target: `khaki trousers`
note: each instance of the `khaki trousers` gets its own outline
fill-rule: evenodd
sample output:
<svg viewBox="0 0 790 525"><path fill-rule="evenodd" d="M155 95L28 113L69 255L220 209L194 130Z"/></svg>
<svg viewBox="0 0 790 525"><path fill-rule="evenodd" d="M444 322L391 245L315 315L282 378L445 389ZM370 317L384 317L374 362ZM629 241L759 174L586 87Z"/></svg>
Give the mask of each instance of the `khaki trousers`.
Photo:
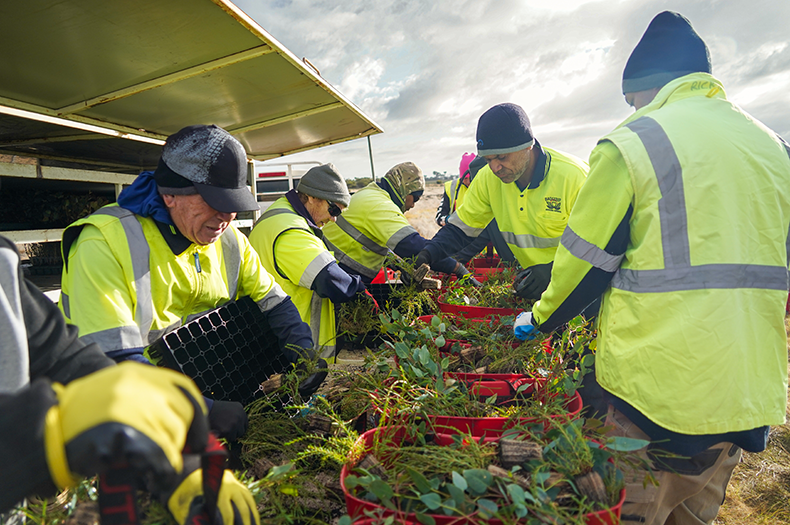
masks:
<svg viewBox="0 0 790 525"><path fill-rule="evenodd" d="M733 470L741 458L742 452L740 448L730 443L720 443L689 459L666 459L667 466L659 467L653 460L654 474L659 486L650 485L642 486L648 472L641 469L627 469L623 472L626 484L626 498L622 510L621 521L622 525L700 525L712 523L724 499L725 491ZM620 411L609 405L605 424L614 428L607 435L649 440L648 436ZM639 455L648 460L647 449L642 449Z"/></svg>

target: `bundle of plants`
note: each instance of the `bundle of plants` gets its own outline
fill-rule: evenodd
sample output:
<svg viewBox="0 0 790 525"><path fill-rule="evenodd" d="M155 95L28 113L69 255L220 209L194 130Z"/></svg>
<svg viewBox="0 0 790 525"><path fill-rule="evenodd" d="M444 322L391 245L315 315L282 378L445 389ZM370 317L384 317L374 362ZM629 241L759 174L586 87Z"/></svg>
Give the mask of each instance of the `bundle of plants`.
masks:
<svg viewBox="0 0 790 525"><path fill-rule="evenodd" d="M384 266L395 270L399 283L388 283L388 301L384 304L379 304L384 313L397 309L410 322L419 316L433 313L438 311L436 300L437 290L426 290L419 284L414 282L411 277L416 271L413 259L403 259L392 253L385 258Z"/></svg>
<svg viewBox="0 0 790 525"><path fill-rule="evenodd" d="M470 342L482 342L486 340L491 340L512 343L517 342L513 331L514 315L491 315L476 317L467 316L444 312L440 312L433 315L420 316L411 323L418 327L429 325L444 324L446 332L450 334L455 338ZM433 320L438 317L438 321Z"/></svg>
<svg viewBox="0 0 790 525"><path fill-rule="evenodd" d="M513 281L515 277L515 269L506 267L502 271L489 273L487 278L481 282L481 287L472 286L469 282L472 273L453 282L448 282L446 292L439 297L439 302L452 305L471 306L490 308L505 308L524 311L530 311L535 301L520 298L513 293Z"/></svg>
<svg viewBox="0 0 790 525"><path fill-rule="evenodd" d="M581 410L581 403L574 390L566 391L557 390L563 383L523 374L492 375L451 373L447 371L451 360L450 356L441 356L436 348L441 341L434 340L434 345L417 345L400 341L390 344L397 358L397 364L393 367L390 378L380 387L369 391L373 407L384 421L403 423L405 419L419 418L461 431L466 431L473 426L499 432L519 421L538 421L548 425L552 418ZM420 335L425 336L434 334L426 327ZM490 421L479 422L484 418Z"/></svg>
<svg viewBox="0 0 790 525"><path fill-rule="evenodd" d="M269 523L303 523L310 524L329 523L343 513L343 496L338 481L340 468L354 448L359 435L349 422L338 416L324 396L315 396L303 405L293 407L295 412L274 411L262 400L247 406L250 422L248 431L240 441L244 444L244 458L249 465L245 479L258 504L262 521Z"/></svg>
<svg viewBox="0 0 790 525"><path fill-rule="evenodd" d="M381 331L381 324L375 312L375 306L372 298L365 295L354 300L341 304L339 310L337 318L337 332L339 336L344 336L349 339L353 340L357 340L369 334L378 335Z"/></svg>
<svg viewBox="0 0 790 525"><path fill-rule="evenodd" d="M620 459L647 444L637 440L606 440L592 428L586 427L580 419L547 431L515 429L497 441L458 435L451 437L421 433L417 428L383 427L361 435L364 452L352 457L341 473L349 514L353 516L378 508L393 515L425 524L454 523L617 523L624 494L622 476L616 467Z"/></svg>
<svg viewBox="0 0 790 525"><path fill-rule="evenodd" d="M403 342L412 347L427 346L434 359L449 358L445 371L464 372L483 372L532 374L546 367L543 361L560 359L559 355L548 352L547 337L530 341L518 341L512 333L513 316L501 319L499 323L488 323L483 320L468 320L454 316L441 314L421 317L415 322L410 323L397 311L393 311L391 317L381 314L382 328L391 340L381 348L390 348L397 364L399 358L394 351L394 341Z"/></svg>

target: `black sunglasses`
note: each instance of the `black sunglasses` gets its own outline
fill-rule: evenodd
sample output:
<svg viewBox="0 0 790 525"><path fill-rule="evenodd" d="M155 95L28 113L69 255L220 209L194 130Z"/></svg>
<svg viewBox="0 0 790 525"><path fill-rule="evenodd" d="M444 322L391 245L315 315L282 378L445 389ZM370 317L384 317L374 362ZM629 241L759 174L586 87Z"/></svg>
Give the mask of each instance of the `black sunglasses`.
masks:
<svg viewBox="0 0 790 525"><path fill-rule="evenodd" d="M328 213L333 217L337 217L341 215L342 211L342 210L336 203L330 202L328 200Z"/></svg>

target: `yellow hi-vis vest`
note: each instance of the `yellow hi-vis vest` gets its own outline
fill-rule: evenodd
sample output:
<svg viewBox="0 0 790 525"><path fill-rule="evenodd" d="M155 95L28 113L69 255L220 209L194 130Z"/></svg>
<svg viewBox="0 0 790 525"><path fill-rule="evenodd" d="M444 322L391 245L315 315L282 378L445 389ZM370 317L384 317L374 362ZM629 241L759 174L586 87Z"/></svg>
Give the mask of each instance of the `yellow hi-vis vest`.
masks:
<svg viewBox="0 0 790 525"><path fill-rule="evenodd" d="M602 140L615 144L628 167L634 192L629 244L622 259L609 255L611 269L619 267L603 300L597 358L597 379L604 388L632 405L655 423L671 431L694 435L742 431L784 422L787 391L787 345L784 316L788 287L788 251L790 247L790 149L771 131L726 99L721 83L708 74L698 73L679 78L663 87L654 101Z"/></svg>
<svg viewBox="0 0 790 525"><path fill-rule="evenodd" d="M334 306L329 298L322 298L311 289L314 280L320 271L335 260L320 238L312 232L306 220L296 212L285 197L281 197L270 206L257 222L250 235L250 243L259 255L263 266L290 297L298 309L301 319L310 326L316 351L330 363L334 362L336 347L336 331Z"/></svg>
<svg viewBox="0 0 790 525"><path fill-rule="evenodd" d="M589 167L581 159L544 147L547 157L543 179L537 187L521 191L515 183L504 184L487 165L480 170L470 185L463 202L449 218L447 222L459 228L468 236L476 238L495 217L498 228L522 268L552 262L577 195L585 180Z"/></svg>
<svg viewBox="0 0 790 525"><path fill-rule="evenodd" d="M389 251L393 251L400 241L416 232L400 210L392 201L388 193L374 182L354 194L347 209L338 217L336 222L325 225L323 229L324 241L339 262L361 275L373 279L380 270Z"/></svg>
<svg viewBox="0 0 790 525"><path fill-rule="evenodd" d="M82 341L99 343L105 351L147 347L157 339L195 317L238 297L249 296L266 312L286 299L286 295L261 266L257 255L244 235L230 225L218 241L206 246L193 244L178 256L173 253L152 218L142 218L113 203L72 224L64 231L62 289L59 305L68 322L78 326Z"/></svg>
<svg viewBox="0 0 790 525"><path fill-rule="evenodd" d="M444 189L445 187L445 193L448 195L450 207L449 212L452 213L456 211L459 206L463 203L466 194L468 190L468 187L460 182L460 179L454 179L454 180L445 182Z"/></svg>

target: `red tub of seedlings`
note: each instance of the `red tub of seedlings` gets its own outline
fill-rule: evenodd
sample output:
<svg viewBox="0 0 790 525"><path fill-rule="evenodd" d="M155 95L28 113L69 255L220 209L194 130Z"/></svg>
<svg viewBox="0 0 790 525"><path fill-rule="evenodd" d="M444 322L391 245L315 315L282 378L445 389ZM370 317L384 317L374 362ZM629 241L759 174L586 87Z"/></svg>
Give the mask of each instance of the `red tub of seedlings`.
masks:
<svg viewBox="0 0 790 525"><path fill-rule="evenodd" d="M437 301L439 311L462 316L469 319L487 318L491 316L514 316L521 312L521 309L507 308L484 307L464 305L459 305L446 303L441 301Z"/></svg>
<svg viewBox="0 0 790 525"><path fill-rule="evenodd" d="M372 525L389 516L395 516L395 523L419 524L416 514L387 508L375 502L357 497L346 484L346 480L362 459L370 453L374 453L377 460L386 465L391 457L399 452L399 445L408 440L409 434L407 427L381 427L370 430L359 436L356 449L359 455L350 459L341 469L340 484L344 494L348 514L354 519L368 520L370 515L380 516L372 521L357 521L353 523L368 523ZM622 489L618 503L610 508L590 513L584 516L586 525L618 525L620 521L621 509L625 499L625 490ZM484 520L475 513L464 516L450 516L438 514L428 514L434 521L436 525L504 525L500 519ZM437 435L436 443L440 445L448 445L454 441L451 436ZM389 445L379 446L379 441L388 441ZM525 524L530 517L523 519Z"/></svg>
<svg viewBox="0 0 790 525"><path fill-rule="evenodd" d="M545 395L540 392L541 386L545 381L540 378L535 378L520 374L492 374L448 373L443 376L465 383L471 392L482 400L497 395L497 405L505 405L527 401L530 396L538 404ZM445 434L469 434L476 437L484 437L488 440L499 439L502 433L518 424L529 425L538 422L536 418L522 418L518 420L506 417L469 417L434 415L427 415L435 432ZM564 406L564 413L549 416L543 423L545 431L555 420L560 422L577 417L582 408L582 399L577 391L572 396L568 396Z"/></svg>

